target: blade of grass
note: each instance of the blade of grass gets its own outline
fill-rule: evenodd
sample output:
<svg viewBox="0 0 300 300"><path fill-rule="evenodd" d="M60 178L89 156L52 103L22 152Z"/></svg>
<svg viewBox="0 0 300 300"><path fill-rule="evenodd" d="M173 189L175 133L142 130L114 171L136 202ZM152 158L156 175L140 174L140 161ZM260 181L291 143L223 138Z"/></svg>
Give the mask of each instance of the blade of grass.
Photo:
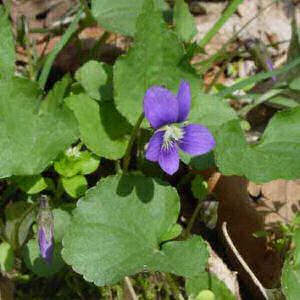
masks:
<svg viewBox="0 0 300 300"><path fill-rule="evenodd" d="M235 33L229 38L225 44L210 58L207 61L202 67L198 73L199 75L203 75L207 70L211 68L212 65L224 55L223 53L226 51L227 46L233 42L244 29L248 26L260 15L267 9L276 3L277 3L277 0L273 0L273 1L264 7L253 17L247 22Z"/></svg>
<svg viewBox="0 0 300 300"><path fill-rule="evenodd" d="M283 73L289 72L288 71L297 66L300 65L300 58L299 58L288 64L277 70L270 72L266 72L255 75L249 77L245 80L239 82L229 87L224 90L220 91L217 95L221 97L225 97L231 94L235 91L241 89L246 86L263 80L271 77L275 75L275 76Z"/></svg>
<svg viewBox="0 0 300 300"><path fill-rule="evenodd" d="M78 22L79 22L82 14L84 10L82 7L78 12L76 16L58 43L56 44L51 52L47 58L40 77L38 81L39 84L42 89L44 89L46 83L51 69L54 61L59 52L61 51L68 42L76 30Z"/></svg>
<svg viewBox="0 0 300 300"><path fill-rule="evenodd" d="M200 42L199 45L201 48L205 48L205 47L210 41L214 36L221 28L227 21L235 12L237 8L244 0L234 0L228 5L224 12L219 19L213 26L205 35Z"/></svg>

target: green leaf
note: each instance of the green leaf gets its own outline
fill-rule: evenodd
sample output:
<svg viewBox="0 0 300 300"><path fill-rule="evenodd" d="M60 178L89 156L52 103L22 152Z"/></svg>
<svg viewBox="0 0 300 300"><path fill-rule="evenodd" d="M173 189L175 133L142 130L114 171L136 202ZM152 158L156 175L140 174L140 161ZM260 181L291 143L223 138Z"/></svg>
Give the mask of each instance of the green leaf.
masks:
<svg viewBox="0 0 300 300"><path fill-rule="evenodd" d="M14 180L17 184L19 188L28 194L36 194L47 188L48 185L47 184L44 178L40 175L34 175L32 176L26 176L14 177Z"/></svg>
<svg viewBox="0 0 300 300"><path fill-rule="evenodd" d="M185 42L190 42L192 39L197 33L197 29L196 24L194 18L190 13L188 5L183 1L185 0L176 0L175 3L174 14L173 19L174 17L174 22L175 30L179 37Z"/></svg>
<svg viewBox="0 0 300 300"><path fill-rule="evenodd" d="M80 155L81 161L81 169L80 173L83 175L90 174L97 170L99 166L100 162L100 158L93 154L88 151L83 151L85 152L81 152L81 157Z"/></svg>
<svg viewBox="0 0 300 300"><path fill-rule="evenodd" d="M0 245L0 270L3 272L8 272L12 270L14 266L14 255L13 250L10 244L6 242L2 242Z"/></svg>
<svg viewBox="0 0 300 300"><path fill-rule="evenodd" d="M38 108L40 103L38 99L38 90L37 85L25 79L14 79L10 81L0 81L0 146L1 150L0 159L0 178L8 177L14 175L35 175L41 173L56 157L59 153L67 148L77 139L78 132L76 121L73 115L69 109L63 106L58 107L54 110L49 112L38 112Z"/></svg>
<svg viewBox="0 0 300 300"><path fill-rule="evenodd" d="M0 80L4 78L6 78L4 79L10 78L14 75L15 67L15 55L13 34L9 20L4 8L1 4L0 6L0 40L2 41L0 44Z"/></svg>
<svg viewBox="0 0 300 300"><path fill-rule="evenodd" d="M194 275L202 272L207 261L207 254L206 246L201 237L195 237L185 242L166 242L160 250L160 243L169 231L171 227L175 225L179 212L179 197L173 188L155 180L139 175L129 174L131 175L119 175L108 177L102 180L94 187L87 191L84 198L79 201L77 207L74 211L71 225L63 241L63 258L77 272L83 275L86 280L91 281L98 285L114 284L125 276L134 274L145 269L172 272L178 275Z"/></svg>
<svg viewBox="0 0 300 300"><path fill-rule="evenodd" d="M31 204L24 201L19 201L14 203L7 207L5 211L5 217L6 221L5 228L5 233L9 240L11 244L17 247L22 245L26 240L30 230L31 226L34 221L35 214L34 211L28 214L23 220L19 227L18 238L18 246L16 243L16 227L23 217L25 211L30 208Z"/></svg>
<svg viewBox="0 0 300 300"><path fill-rule="evenodd" d="M80 159L79 155L80 151L77 151L75 155L69 154L68 152L70 151L68 150L64 152L63 152L59 155L57 159L54 163L54 168L56 172L65 177L71 177L76 175L80 173L82 162Z"/></svg>
<svg viewBox="0 0 300 300"><path fill-rule="evenodd" d="M300 77L298 77L294 79L289 85L289 87L293 90L299 91L300 89Z"/></svg>
<svg viewBox="0 0 300 300"><path fill-rule="evenodd" d="M82 175L75 175L77 176L69 177L62 177L61 179L62 185L65 190L70 196L74 198L78 198L84 194L87 188L88 184L86 178Z"/></svg>
<svg viewBox="0 0 300 300"><path fill-rule="evenodd" d="M235 300L237 299L226 286L225 283L220 280L211 274L207 273L208 272L203 272L198 276L191 278L187 278L186 281L186 290L189 297L193 297L196 298L199 293L204 290L209 290L213 292L216 300Z"/></svg>
<svg viewBox="0 0 300 300"><path fill-rule="evenodd" d="M177 93L178 87L182 79L188 80L191 85L193 101L201 85L199 78L179 66L184 56L184 49L174 32L170 31L162 18L161 13L154 8L150 1L146 1L142 13L138 18L136 28L135 44L126 55L120 57L115 64L114 79L115 104L117 108L128 120L131 124L135 124L139 117L143 111L143 100L146 90L150 87L156 85L162 86L163 85L175 93Z"/></svg>
<svg viewBox="0 0 300 300"><path fill-rule="evenodd" d="M229 107L227 103L219 97L198 92L197 98L193 101L188 119L189 123L194 123L202 125L206 127L215 135L219 128L231 120L237 119L237 115L233 109ZM200 156L191 156L185 153L180 152L180 156L183 161L187 164L198 170L204 170L211 166L215 164L213 153L214 152L210 152Z"/></svg>
<svg viewBox="0 0 300 300"><path fill-rule="evenodd" d="M283 111L276 114L269 123L259 143L255 145L248 145L245 138L238 120L231 121L224 125L219 131L217 135L216 160L221 172L225 175L244 175L251 180L255 182L265 182L280 178L287 179L300 178L300 159L299 155L300 147L300 107Z"/></svg>
<svg viewBox="0 0 300 300"><path fill-rule="evenodd" d="M112 76L112 70L111 66L95 61L91 60L85 64L75 73L75 77L78 82L80 82L89 96L94 99L104 101L113 99Z"/></svg>
<svg viewBox="0 0 300 300"><path fill-rule="evenodd" d="M300 290L300 228L298 228L295 233L293 237L293 241L294 247L290 253L288 254L284 264L281 280L282 284L282 288L287 300L296 300L299 298Z"/></svg>
<svg viewBox="0 0 300 300"><path fill-rule="evenodd" d="M119 159L124 155L128 142L128 138L127 134L130 133L131 127L121 115L117 111L111 101L107 101L102 103L98 103L84 94L74 95L66 99L67 104L74 112L79 124L81 138L88 148L100 157L104 157L110 159Z"/></svg>
<svg viewBox="0 0 300 300"><path fill-rule="evenodd" d="M192 104L190 113L188 119L190 123L197 123L201 125L206 126L214 135L220 127L231 120L237 119L237 115L235 111L231 108L229 106L223 99L219 97L198 92L195 100Z"/></svg>
<svg viewBox="0 0 300 300"><path fill-rule="evenodd" d="M36 274L41 277L50 277L54 275L61 270L64 265L64 261L63 261L60 253L62 248L60 244L55 244L51 263L49 266L41 256L37 239L31 239L26 245L23 250L23 256L26 266Z"/></svg>
<svg viewBox="0 0 300 300"><path fill-rule="evenodd" d="M182 230L182 227L178 224L177 223L171 226L171 227L166 234L162 237L161 242L167 241L173 239L177 237L181 234Z"/></svg>
<svg viewBox="0 0 300 300"><path fill-rule="evenodd" d="M41 102L41 111L44 112L56 111L57 108L63 104L63 101L65 97L72 82L72 77L68 74L62 78L62 80L56 82L54 86L47 95L45 99Z"/></svg>
<svg viewBox="0 0 300 300"><path fill-rule="evenodd" d="M96 0L92 0L92 12L94 16L100 25L109 30L114 32L132 36L135 32L135 28L136 20L141 11L143 4L144 0L102 0L100 1ZM168 8L164 0L155 0L156 7L160 8L164 10Z"/></svg>
<svg viewBox="0 0 300 300"><path fill-rule="evenodd" d="M52 211L54 219L54 238L55 242L61 243L64 236L71 222L71 214L67 211L60 208L52 210Z"/></svg>

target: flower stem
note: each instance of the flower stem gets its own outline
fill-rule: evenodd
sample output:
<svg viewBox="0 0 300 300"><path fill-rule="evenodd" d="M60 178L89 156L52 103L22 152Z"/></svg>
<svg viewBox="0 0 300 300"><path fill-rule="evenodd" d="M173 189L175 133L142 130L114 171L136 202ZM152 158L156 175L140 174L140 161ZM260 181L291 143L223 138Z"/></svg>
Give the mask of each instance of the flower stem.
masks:
<svg viewBox="0 0 300 300"><path fill-rule="evenodd" d="M202 206L202 202L199 201L197 206L193 212L193 213L189 221L186 229L183 235L183 239L186 240L189 236L191 232L191 230L199 213Z"/></svg>
<svg viewBox="0 0 300 300"><path fill-rule="evenodd" d="M123 172L127 172L130 162L131 156L131 152L136 136L139 129L144 118L144 114L142 113L136 123L134 127L126 150L123 162Z"/></svg>

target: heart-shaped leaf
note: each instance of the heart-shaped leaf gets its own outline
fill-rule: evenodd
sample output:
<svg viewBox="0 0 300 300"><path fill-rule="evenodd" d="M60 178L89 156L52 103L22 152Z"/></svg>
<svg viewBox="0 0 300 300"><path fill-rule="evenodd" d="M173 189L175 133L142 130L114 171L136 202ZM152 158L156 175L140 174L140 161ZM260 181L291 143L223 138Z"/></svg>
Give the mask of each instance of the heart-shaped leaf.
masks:
<svg viewBox="0 0 300 300"><path fill-rule="evenodd" d="M82 140L90 150L101 157L104 157L110 159L119 159L124 155L128 142L128 138L127 134L130 133L131 127L125 119L118 112L115 108L112 101L106 101L102 103L98 103L85 94L80 94L78 95L74 95L66 99L67 104L74 112L79 124L80 134Z"/></svg>
<svg viewBox="0 0 300 300"><path fill-rule="evenodd" d="M195 237L185 241L178 242L174 241L164 243L162 248L160 244L164 239L166 235L176 223L179 212L179 197L174 189L155 180L139 175L120 175L108 177L101 181L93 188L88 191L83 199L78 202L71 225L63 240L63 257L66 262L71 265L75 271L83 275L87 281L92 281L97 285L103 285L116 283L124 277L145 270L156 270L170 272L184 276L193 276L203 272L208 256L205 244L200 237Z"/></svg>
<svg viewBox="0 0 300 300"><path fill-rule="evenodd" d="M228 122L218 131L216 153L217 164L223 174L228 175L245 175L251 180L257 182L262 182L269 181L280 178L287 179L300 178L300 158L299 154L300 150L300 107L295 108L277 113L270 121L259 143L254 145L248 145L245 138L239 123L237 120Z"/></svg>
<svg viewBox="0 0 300 300"><path fill-rule="evenodd" d="M159 11L155 9L152 1L146 1L141 14L138 18L136 27L137 29L134 45L127 54L119 58L115 66L114 78L115 96L115 101L117 109L128 119L131 124L135 124L139 117L143 111L143 100L146 90L150 87L155 85L164 86L176 93L180 82L183 78L191 84L192 90L198 90L201 86L201 82L198 78L188 71L179 66L184 56L184 49L174 32L168 29ZM191 94L196 97L196 92Z"/></svg>

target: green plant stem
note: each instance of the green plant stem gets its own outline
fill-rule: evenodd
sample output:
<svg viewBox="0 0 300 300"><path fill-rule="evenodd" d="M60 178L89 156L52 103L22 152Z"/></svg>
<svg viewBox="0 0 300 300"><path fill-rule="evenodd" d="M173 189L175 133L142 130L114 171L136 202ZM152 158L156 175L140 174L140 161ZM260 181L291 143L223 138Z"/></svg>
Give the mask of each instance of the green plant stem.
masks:
<svg viewBox="0 0 300 300"><path fill-rule="evenodd" d="M38 203L39 202L35 202L25 211L21 217L16 223L14 231L14 237L13 246L14 250L17 250L20 245L19 244L19 233L20 227L23 222L28 215L37 207Z"/></svg>
<svg viewBox="0 0 300 300"><path fill-rule="evenodd" d="M202 202L199 201L189 221L186 229L183 235L183 240L186 240L189 236L191 232L191 230L201 209L202 205Z"/></svg>
<svg viewBox="0 0 300 300"><path fill-rule="evenodd" d="M78 12L76 16L58 43L56 44L51 52L47 58L40 77L38 82L41 88L44 89L46 83L51 69L55 59L58 54L64 47L69 41L70 39L76 31L77 24L78 24L81 18L84 8L82 7Z"/></svg>
<svg viewBox="0 0 300 300"><path fill-rule="evenodd" d="M136 136L139 129L142 123L144 118L144 114L142 113L136 123L134 127L126 150L123 162L123 172L127 172L130 162L131 156L131 152Z"/></svg>
<svg viewBox="0 0 300 300"><path fill-rule="evenodd" d="M95 58L99 59L100 58L103 51L101 52L100 50L100 55L98 52L97 54L99 47L101 50L101 48L105 43L109 37L110 35L111 34L107 31L105 31L103 35L100 38L95 44L91 50L89 54L88 54L90 59L95 59Z"/></svg>
<svg viewBox="0 0 300 300"><path fill-rule="evenodd" d="M179 289L176 282L175 281L170 273L165 273L165 277L169 285L176 300L184 300L184 298Z"/></svg>

